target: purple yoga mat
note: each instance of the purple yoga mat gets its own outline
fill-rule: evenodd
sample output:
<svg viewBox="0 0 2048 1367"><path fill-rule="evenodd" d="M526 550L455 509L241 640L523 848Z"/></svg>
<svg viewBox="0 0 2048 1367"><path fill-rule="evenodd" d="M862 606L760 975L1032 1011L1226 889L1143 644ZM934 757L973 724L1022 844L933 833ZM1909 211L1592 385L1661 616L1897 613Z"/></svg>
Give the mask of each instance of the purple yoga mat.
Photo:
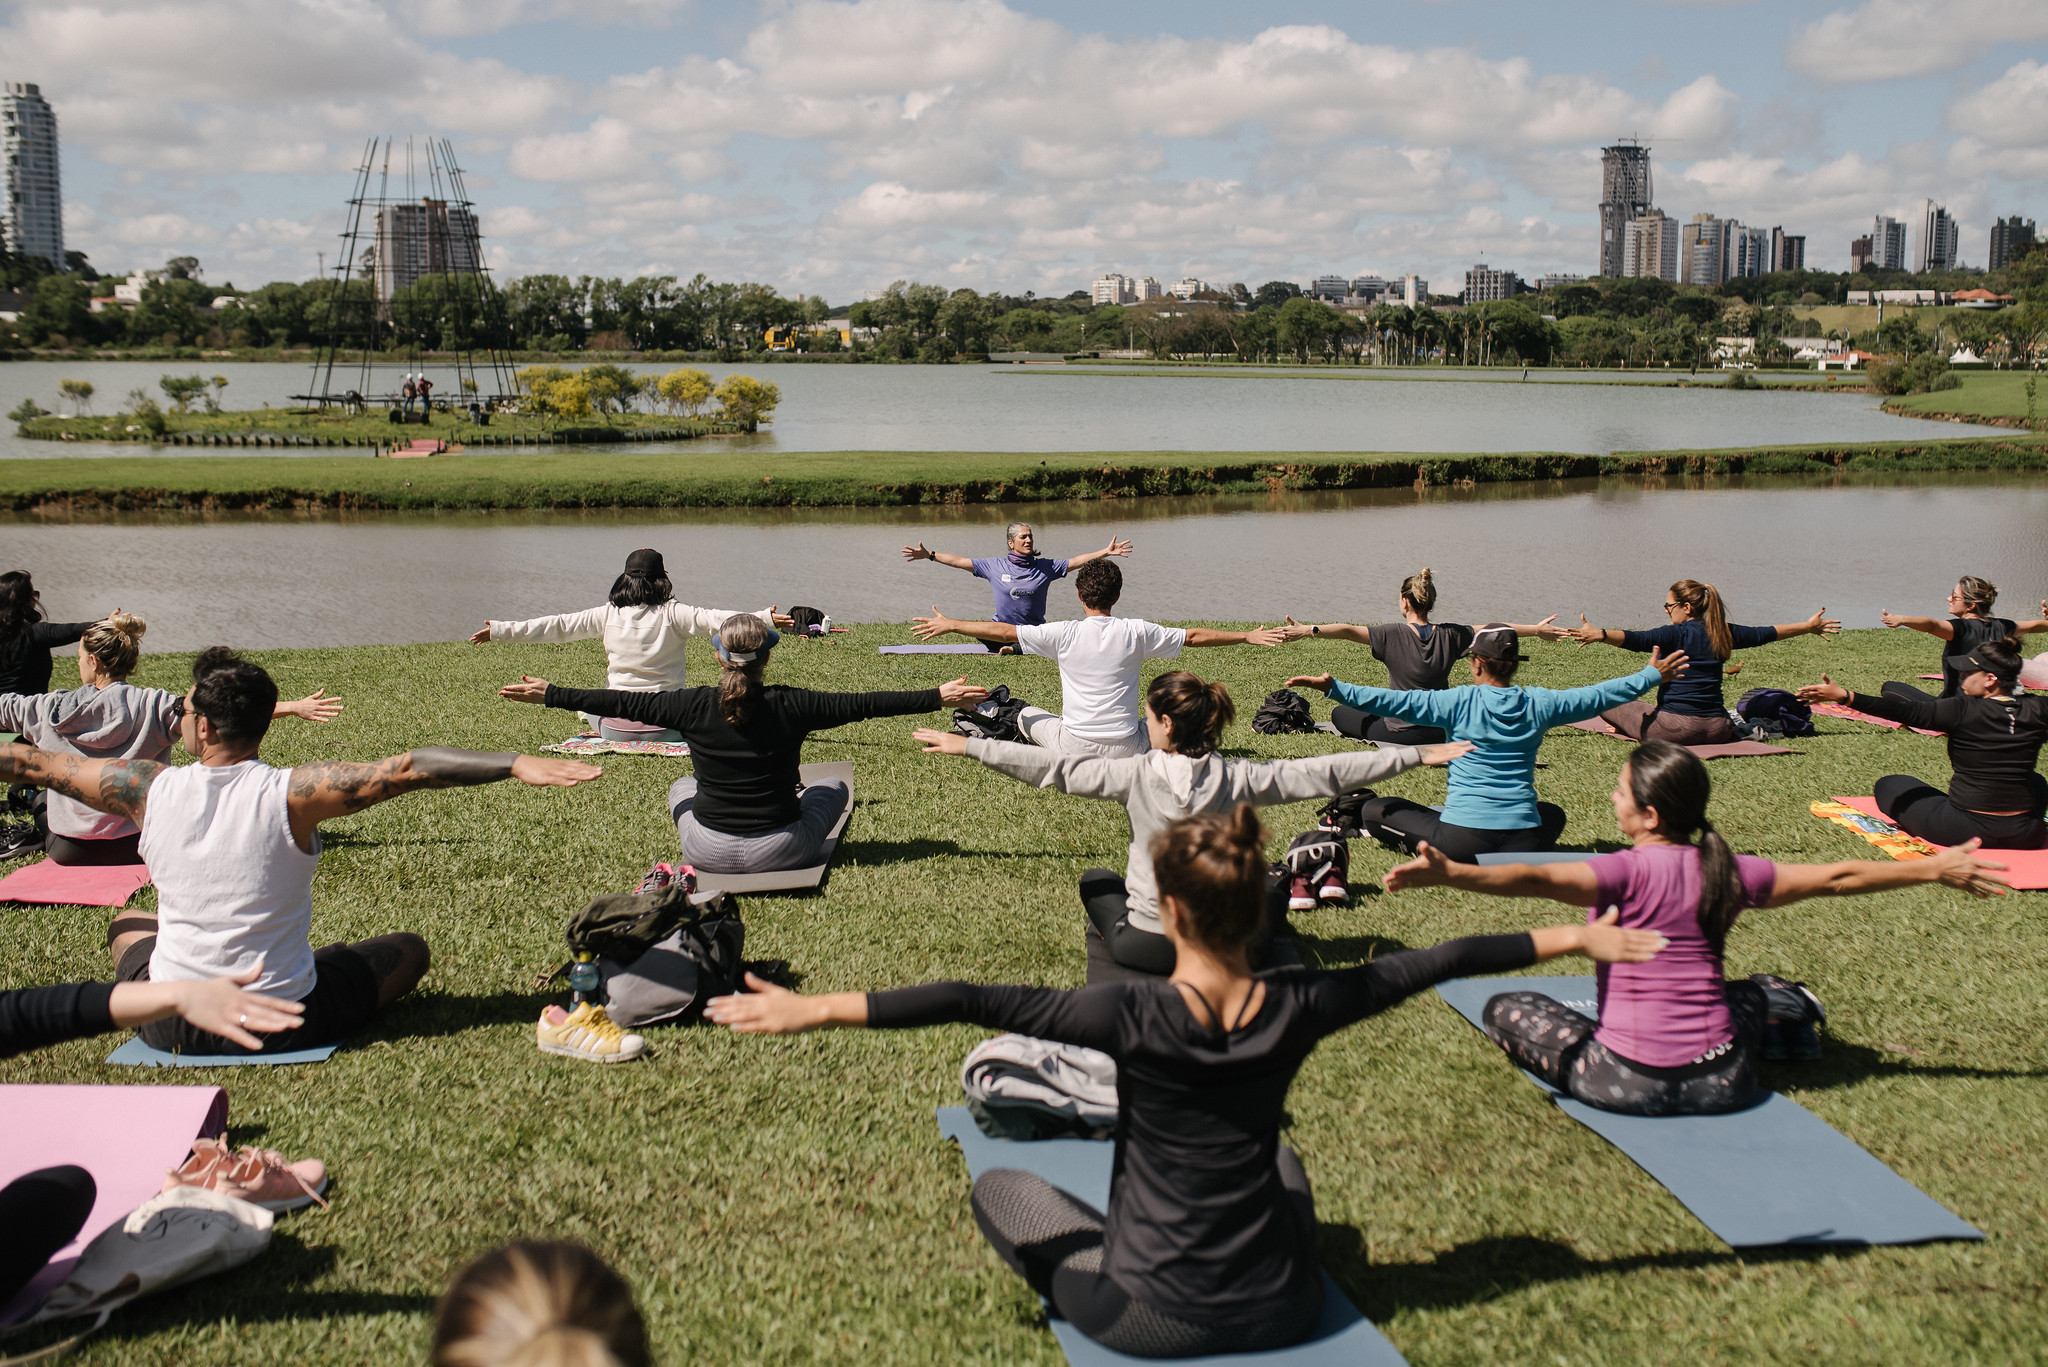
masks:
<svg viewBox="0 0 2048 1367"><path fill-rule="evenodd" d="M224 1134L228 1111L227 1094L217 1086L115 1086L18 1084L0 1086L0 1182L0 1186L32 1171L70 1163L90 1171L98 1188L95 1205L77 1240L59 1251L27 1288L0 1309L0 1326L21 1318L66 1275L86 1244L160 1191L167 1170L181 1165L198 1136Z"/></svg>

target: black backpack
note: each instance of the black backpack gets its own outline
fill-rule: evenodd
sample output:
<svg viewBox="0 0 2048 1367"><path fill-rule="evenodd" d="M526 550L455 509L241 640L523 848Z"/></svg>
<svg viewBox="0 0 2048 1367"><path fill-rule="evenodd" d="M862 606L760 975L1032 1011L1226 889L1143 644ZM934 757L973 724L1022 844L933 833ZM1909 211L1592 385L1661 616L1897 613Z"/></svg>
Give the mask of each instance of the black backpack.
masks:
<svg viewBox="0 0 2048 1367"><path fill-rule="evenodd" d="M1018 723L1019 716L1028 704L1011 696L1007 685L998 685L981 703L972 708L955 709L952 729L953 733L975 738L1021 742L1027 740Z"/></svg>
<svg viewBox="0 0 2048 1367"><path fill-rule="evenodd" d="M1787 736L1811 736L1816 734L1811 706L1786 690L1766 687L1748 690L1738 701L1736 711L1743 720L1772 735Z"/></svg>
<svg viewBox="0 0 2048 1367"><path fill-rule="evenodd" d="M1361 815L1363 806L1372 796L1369 789L1338 795L1318 809L1319 824L1318 829L1324 833L1342 838L1350 838L1364 833Z"/></svg>
<svg viewBox="0 0 2048 1367"><path fill-rule="evenodd" d="M1281 689L1268 694L1259 706L1251 722L1252 729L1257 733L1270 735L1313 732L1316 728L1307 701L1291 689Z"/></svg>
<svg viewBox="0 0 2048 1367"><path fill-rule="evenodd" d="M798 635L805 638L825 634L825 614L815 607L803 606L791 606L788 614L793 624L792 630Z"/></svg>

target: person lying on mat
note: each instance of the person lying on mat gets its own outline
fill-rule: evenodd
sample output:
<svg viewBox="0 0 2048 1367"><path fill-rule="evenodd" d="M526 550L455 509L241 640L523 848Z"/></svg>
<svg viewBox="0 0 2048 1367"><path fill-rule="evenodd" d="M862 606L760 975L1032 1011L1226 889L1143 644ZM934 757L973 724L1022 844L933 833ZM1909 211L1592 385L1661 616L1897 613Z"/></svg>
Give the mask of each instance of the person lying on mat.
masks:
<svg viewBox="0 0 2048 1367"><path fill-rule="evenodd" d="M581 612L517 621L490 620L468 639L474 645L497 641L562 642L602 637L607 655L607 688L614 691L653 692L685 688L685 643L690 634L713 632L740 612L700 608L677 602L660 552L643 548L631 553L611 589L608 603ZM790 628L793 619L772 607L752 614L768 626ZM582 719L592 731L602 732L602 715L587 715ZM676 740L678 736L636 734L615 739Z"/></svg>
<svg viewBox="0 0 2048 1367"><path fill-rule="evenodd" d="M1471 646L1475 629L1468 625L1429 621L1438 595L1432 572L1428 567L1402 581L1399 594L1401 622L1369 627L1338 623L1313 625L1298 623L1290 615L1281 631L1289 642L1308 638L1346 640L1367 646L1375 659L1387 666L1390 688L1402 691L1448 689L1451 667ZM1338 733L1357 740L1406 745L1439 744L1447 738L1440 728L1414 726L1396 719L1379 717L1342 704L1332 710L1330 721ZM1536 624L1511 624L1520 636L1556 641L1571 636L1570 629L1554 626L1555 615Z"/></svg>
<svg viewBox="0 0 2048 1367"><path fill-rule="evenodd" d="M1000 1257L1074 1326L1109 1349L1146 1356L1175 1357L1279 1349L1309 1336L1322 1306L1315 1219L1307 1175L1280 1135L1289 1085L1319 1040L1449 978L1507 971L1569 953L1605 962L1649 960L1662 937L1601 922L1460 939L1339 970L1250 971L1247 950L1265 935L1267 864L1256 810L1242 803L1233 810L1176 820L1154 837L1149 853L1157 881L1161 926L1177 952L1171 979L1132 979L1073 990L944 982L887 991L803 997L749 975L747 994L714 998L706 1017L737 1031L788 1034L835 1026L888 1029L962 1022L1100 1050L1115 1058L1120 1112L1108 1210L1097 1211L1028 1172L994 1168L974 1182L975 1220Z"/></svg>
<svg viewBox="0 0 2048 1367"><path fill-rule="evenodd" d="M1588 917L1660 937L1667 945L1654 959L1599 968L1597 1022L1536 991L1506 991L1488 1000L1483 1028L1514 1062L1587 1105L1635 1115L1714 1114L1746 1108L1758 1101L1755 1063L1760 1051L1771 1058L1765 1027L1778 1023L1782 1054L1818 1058L1819 1002L1803 986L1767 975L1725 982L1723 959L1727 936L1743 909L1779 907L1817 895L1858 895L1936 881L1986 897L2005 890L2000 864L1976 858L1974 841L1929 859L1903 862L1855 860L1823 865L1781 864L1732 852L1706 816L1711 784L1705 763L1678 744L1649 740L1626 760L1612 798L1616 819L1631 848L1578 863L1469 865L1452 862L1431 846L1384 878L1388 893L1439 885L1504 897L1544 898L1588 909Z"/></svg>
<svg viewBox="0 0 2048 1367"><path fill-rule="evenodd" d="M1503 623L1479 627L1467 652L1474 686L1435 691L1399 691L1342 683L1327 674L1289 678L1286 687L1311 686L1365 713L1437 728L1475 748L1450 763L1447 799L1441 812L1404 798L1369 795L1359 814L1360 827L1382 841L1414 851L1424 840L1455 860L1468 861L1483 852L1545 850L1553 845L1568 820L1561 806L1538 800L1533 778L1538 749L1550 728L1590 718L1685 672L1689 657L1652 650L1650 663L1635 674L1596 685L1567 690L1517 686L1512 682L1522 661L1518 630Z"/></svg>
<svg viewBox="0 0 2048 1367"><path fill-rule="evenodd" d="M183 721L185 697L160 689L131 687L126 681L139 659L139 642L147 627L142 618L119 611L88 628L80 639L77 658L81 684L77 689L32 695L0 694L0 730L13 730L41 750L90 758L141 759L168 764ZM139 864L138 827L128 818L101 812L60 793L52 793L42 818L46 828L42 847L53 862L68 865ZM326 697L324 689L296 701L278 701L273 714L324 723L342 712L341 700Z"/></svg>
<svg viewBox="0 0 2048 1367"><path fill-rule="evenodd" d="M1020 781L1074 795L1122 802L1131 828L1125 875L1096 867L1083 873L1079 891L1087 918L1117 964L1162 976L1173 971L1176 950L1163 931L1149 850L1154 836L1170 822L1193 814L1227 811L1241 802L1261 806L1336 796L1421 765L1443 766L1473 748L1465 742L1270 761L1224 758L1215 752L1223 731L1235 717L1234 705L1225 686L1176 669L1154 678L1145 698L1145 718L1150 751L1124 758L1061 756L1035 746L968 737L924 728L913 733L930 753L965 755Z"/></svg>
<svg viewBox="0 0 2048 1367"><path fill-rule="evenodd" d="M101 812L128 817L140 827L139 851L158 890L157 913L123 912L109 926L109 946L119 981L172 982L237 975L261 963L253 990L304 1005L304 1022L294 1038L272 1036L253 1052L242 1041L174 1019L145 1024L138 1033L146 1044L161 1050L200 1054L264 1052L337 1043L417 984L430 963L426 940L404 932L312 950L311 887L321 851L320 824L419 789L471 786L513 778L537 787L568 787L600 777L601 769L574 761L440 748L421 749L370 763L323 761L277 770L257 757L277 704L277 688L267 671L221 646L198 656L181 726L181 743L199 762L178 768L143 759L87 759L14 743L0 748L0 781L38 783Z"/></svg>
<svg viewBox="0 0 2048 1367"><path fill-rule="evenodd" d="M1946 794L1913 775L1891 774L1877 780L1872 794L1879 809L1905 832L1935 844L1954 846L1975 839L1990 848L2033 850L2048 847L2048 780L2037 769L2044 742L2048 740L2048 694L2013 695L2022 663L2016 635L1945 658L1945 668L1955 674L1960 692L1945 699L1907 698L1893 693L1889 684L1881 695L1861 694L1835 683L1828 677L1798 690L1801 700L1840 703L1906 725L1944 732L1952 772L1951 787Z"/></svg>
<svg viewBox="0 0 2048 1367"><path fill-rule="evenodd" d="M1105 557L1131 555L1133 544L1113 535L1107 547L1062 560L1035 556L1035 533L1030 523L1014 522L1006 527L1007 556L995 558L973 558L928 550L922 543L902 548L905 561L927 560L967 571L989 583L994 598L993 616L996 621L1018 625L1036 625L1045 622L1046 600L1052 582ZM1014 645L991 641L984 644L991 653L1015 653Z"/></svg>
<svg viewBox="0 0 2048 1367"><path fill-rule="evenodd" d="M1020 626L1004 622L962 622L944 617L935 606L929 618L913 618L920 640L955 631L991 643L1016 645L1023 653L1050 657L1058 663L1062 690L1062 714L1027 705L1018 716L1018 726L1032 743L1065 755L1121 757L1144 753L1149 745L1141 707L1140 668L1147 659L1176 658L1183 648L1282 644L1279 629L1263 628L1248 632L1163 627L1139 618L1112 617L1124 583L1117 565L1102 559L1087 566L1076 577L1076 591L1086 615L1079 620Z"/></svg>
<svg viewBox="0 0 2048 1367"><path fill-rule="evenodd" d="M1726 744L1738 739L1723 700L1723 668L1733 651L1801 635L1833 635L1840 630L1839 620L1825 618L1825 608L1803 622L1760 627L1729 624L1720 595L1713 585L1687 579L1671 584L1664 601L1667 625L1642 631L1594 628L1585 622L1572 635L1579 645L1606 644L1638 652L1659 649L1684 652L1693 663L1682 678L1668 680L1659 688L1655 705L1631 700L1600 715L1624 735L1634 739L1661 739L1684 745Z"/></svg>
<svg viewBox="0 0 2048 1367"><path fill-rule="evenodd" d="M2041 602L2042 619L2016 621L1990 615L1998 594L1997 585L1975 575L1965 575L1957 583L1948 598L1949 618L1937 618L1896 614L1887 609L1880 614L1886 628L1904 628L1928 634L1948 643L1943 654L1941 699L1956 697L1961 691L1959 676L1948 662L1950 657L1967 656L1981 644L2048 631L2048 599ZM1897 681L1887 681L1880 690L1885 696L1908 702L1930 700L1936 696L1916 686Z"/></svg>
<svg viewBox="0 0 2048 1367"><path fill-rule="evenodd" d="M779 634L752 616L729 619L712 640L721 668L719 684L653 693L566 689L529 675L499 691L508 700L617 716L676 731L690 744L695 777L677 779L668 796L684 859L705 872L741 874L810 867L818 863L826 839L851 800L850 788L838 778L804 786L799 775L802 748L811 732L878 717L908 715L978 703L988 691L959 678L938 688L837 694L762 682Z"/></svg>
<svg viewBox="0 0 2048 1367"><path fill-rule="evenodd" d="M75 644L93 622L56 623L47 621L30 574L21 570L0 574L0 693L37 694L48 691L53 667L51 649Z"/></svg>

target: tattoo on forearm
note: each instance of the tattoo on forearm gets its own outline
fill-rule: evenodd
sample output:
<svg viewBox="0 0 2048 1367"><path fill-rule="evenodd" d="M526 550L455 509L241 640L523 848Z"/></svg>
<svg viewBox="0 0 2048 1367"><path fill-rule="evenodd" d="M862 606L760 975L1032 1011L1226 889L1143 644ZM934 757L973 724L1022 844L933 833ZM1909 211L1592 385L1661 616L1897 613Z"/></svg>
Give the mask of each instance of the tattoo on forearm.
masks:
<svg viewBox="0 0 2048 1367"><path fill-rule="evenodd" d="M290 795L301 800L338 798L344 810L354 812L423 785L407 773L406 756L397 756L367 764L336 761L321 761L293 767Z"/></svg>

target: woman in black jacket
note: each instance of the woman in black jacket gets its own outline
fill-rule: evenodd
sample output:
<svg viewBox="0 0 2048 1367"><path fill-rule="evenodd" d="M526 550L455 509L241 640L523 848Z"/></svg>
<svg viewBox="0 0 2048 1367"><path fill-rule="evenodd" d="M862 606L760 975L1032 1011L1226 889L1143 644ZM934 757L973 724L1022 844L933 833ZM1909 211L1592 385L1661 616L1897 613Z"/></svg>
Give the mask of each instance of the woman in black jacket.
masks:
<svg viewBox="0 0 2048 1367"><path fill-rule="evenodd" d="M635 721L679 732L690 746L695 776L677 780L668 797L685 861L706 872L739 874L808 867L818 863L825 839L850 801L850 789L838 779L805 786L798 780L802 746L812 731L877 717L917 714L980 702L988 691L959 679L935 689L857 693L831 693L762 683L762 676L780 634L754 616L730 618L712 638L721 669L719 684L648 693L561 688L529 675L499 691L508 699Z"/></svg>
<svg viewBox="0 0 2048 1367"><path fill-rule="evenodd" d="M53 623L44 620L39 597L28 572L17 571L0 574L0 694L38 694L48 692L52 671L51 649L75 645L94 622Z"/></svg>

